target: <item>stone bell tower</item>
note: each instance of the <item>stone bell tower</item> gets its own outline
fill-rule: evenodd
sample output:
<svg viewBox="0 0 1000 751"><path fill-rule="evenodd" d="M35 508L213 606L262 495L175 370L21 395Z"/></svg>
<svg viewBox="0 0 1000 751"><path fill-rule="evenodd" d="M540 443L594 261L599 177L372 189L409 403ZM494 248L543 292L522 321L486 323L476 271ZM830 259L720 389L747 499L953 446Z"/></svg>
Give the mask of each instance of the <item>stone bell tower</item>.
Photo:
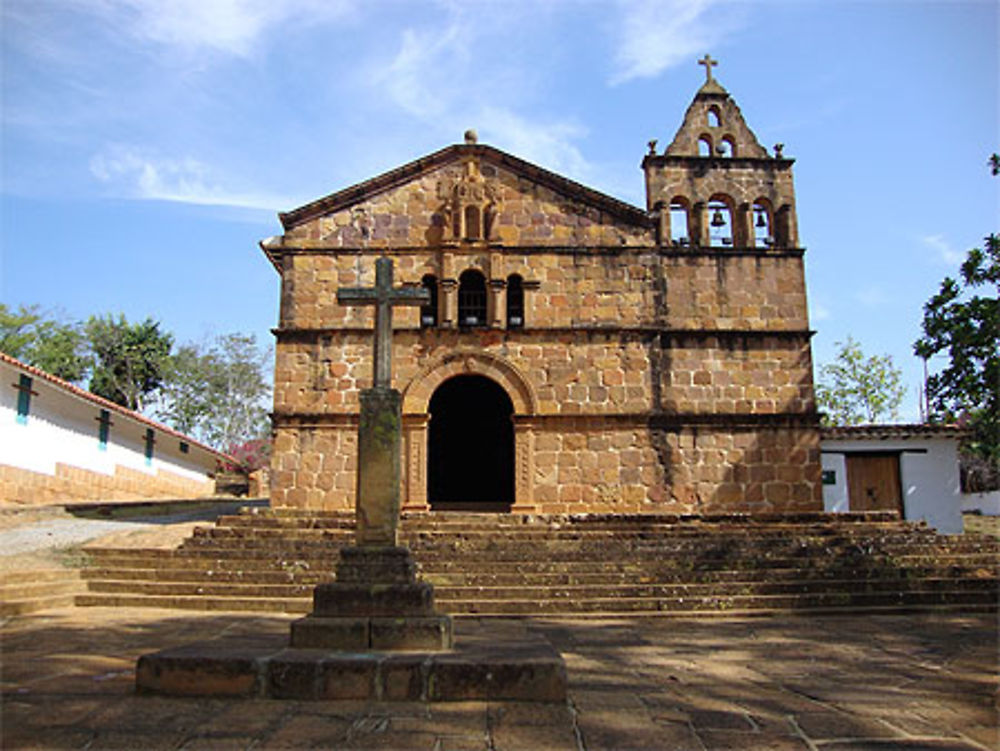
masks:
<svg viewBox="0 0 1000 751"><path fill-rule="evenodd" d="M799 246L791 159L784 157L781 143L769 154L748 126L733 98L712 75L716 61L707 55L701 61L707 76L686 112L682 124L664 153L658 154L653 140L643 162L649 211L655 227L657 246L671 268L666 275L667 330L662 337L664 378L663 411L683 416L673 479L675 488L693 487L709 508L776 509L820 509L819 433L812 376L812 364L804 271L804 250ZM727 455L737 461L719 474Z"/></svg>
<svg viewBox="0 0 1000 751"><path fill-rule="evenodd" d="M646 178L647 208L657 216L660 244L674 246L779 249L793 249L798 247L791 159L783 157L781 144L776 145L772 157L747 125L739 108L730 95L713 76L712 67L718 64L707 55L700 62L706 69L706 79L686 112L681 126L663 155L656 155L655 142L643 163Z"/></svg>

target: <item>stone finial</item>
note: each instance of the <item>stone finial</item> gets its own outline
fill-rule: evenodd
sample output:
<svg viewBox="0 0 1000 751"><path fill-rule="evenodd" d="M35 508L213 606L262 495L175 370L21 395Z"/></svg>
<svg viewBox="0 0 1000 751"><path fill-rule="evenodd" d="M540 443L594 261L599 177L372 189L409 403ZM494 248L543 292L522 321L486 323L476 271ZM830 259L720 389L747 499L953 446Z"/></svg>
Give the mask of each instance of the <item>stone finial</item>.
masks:
<svg viewBox="0 0 1000 751"><path fill-rule="evenodd" d="M774 145L775 158L779 159L783 158L783 154L784 144L782 143L778 143Z"/></svg>
<svg viewBox="0 0 1000 751"><path fill-rule="evenodd" d="M656 155L656 148L658 141L657 139L651 139L648 143L649 151L649 155Z"/></svg>
<svg viewBox="0 0 1000 751"><path fill-rule="evenodd" d="M464 134L464 140L465 144L470 145L475 145L478 141L478 137L477 133L475 129L467 129Z"/></svg>

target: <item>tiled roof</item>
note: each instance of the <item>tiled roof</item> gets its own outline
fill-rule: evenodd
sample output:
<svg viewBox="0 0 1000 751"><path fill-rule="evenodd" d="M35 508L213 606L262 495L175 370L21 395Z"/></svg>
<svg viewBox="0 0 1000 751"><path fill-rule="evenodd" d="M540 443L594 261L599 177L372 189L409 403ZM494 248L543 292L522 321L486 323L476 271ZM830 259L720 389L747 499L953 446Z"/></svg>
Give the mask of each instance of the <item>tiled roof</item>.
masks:
<svg viewBox="0 0 1000 751"><path fill-rule="evenodd" d="M952 424L866 424L866 425L821 427L821 439L838 439L842 440L857 439L891 439L904 440L914 438L949 438L960 439L967 433L966 429L958 425Z"/></svg>
<svg viewBox="0 0 1000 751"><path fill-rule="evenodd" d="M178 431L143 415L81 388L38 368L22 362L0 351L0 361L7 363L33 377L38 378L76 397L90 402L99 407L119 414L127 418L150 427L164 434L169 435L212 454L225 462L236 463L234 457L217 450Z"/></svg>

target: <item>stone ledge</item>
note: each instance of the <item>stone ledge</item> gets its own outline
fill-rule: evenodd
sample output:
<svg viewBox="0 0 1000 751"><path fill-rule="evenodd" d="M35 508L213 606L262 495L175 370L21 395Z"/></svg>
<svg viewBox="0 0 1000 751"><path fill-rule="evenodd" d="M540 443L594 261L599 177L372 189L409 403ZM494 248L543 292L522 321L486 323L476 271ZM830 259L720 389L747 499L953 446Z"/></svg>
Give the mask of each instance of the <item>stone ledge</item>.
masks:
<svg viewBox="0 0 1000 751"><path fill-rule="evenodd" d="M482 636L470 639L452 650L439 652L349 652L286 647L284 636L263 636L236 644L225 640L212 640L144 655L139 659L136 670L136 689L139 694L315 700L409 701L445 702L456 701L525 701L560 704L566 701L567 675L564 660L546 639L532 634L513 641L486 629Z"/></svg>
<svg viewBox="0 0 1000 751"><path fill-rule="evenodd" d="M291 623L291 645L297 648L317 648L356 651L432 650L437 651L450 649L454 644L451 616L441 615L398 617L325 617L310 615Z"/></svg>

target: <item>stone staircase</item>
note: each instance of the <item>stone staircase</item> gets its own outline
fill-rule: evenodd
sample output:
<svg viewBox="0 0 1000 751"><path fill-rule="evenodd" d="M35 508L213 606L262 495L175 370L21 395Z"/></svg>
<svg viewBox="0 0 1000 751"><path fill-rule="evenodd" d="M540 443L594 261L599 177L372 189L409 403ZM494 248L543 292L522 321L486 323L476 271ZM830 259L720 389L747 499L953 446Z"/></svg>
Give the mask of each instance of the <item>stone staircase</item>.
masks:
<svg viewBox="0 0 1000 751"><path fill-rule="evenodd" d="M8 617L32 613L47 609L73 606L77 595L87 590L78 570L65 568L42 568L37 569L0 572L0 617Z"/></svg>
<svg viewBox="0 0 1000 751"><path fill-rule="evenodd" d="M994 611L998 605L1000 541L975 535L943 536L921 524L901 522L891 514L809 514L779 517L715 516L519 516L500 514L440 513L403 516L400 539L411 548L425 580L434 583L439 610L457 616L572 616L576 617L741 614L844 611L899 612L921 610ZM309 613L312 587L330 579L341 546L352 542L353 516L346 514L256 508L220 518L214 527L200 528L176 550L90 549L91 561L83 573L89 592L76 597L77 605L181 608L185 609Z"/></svg>

